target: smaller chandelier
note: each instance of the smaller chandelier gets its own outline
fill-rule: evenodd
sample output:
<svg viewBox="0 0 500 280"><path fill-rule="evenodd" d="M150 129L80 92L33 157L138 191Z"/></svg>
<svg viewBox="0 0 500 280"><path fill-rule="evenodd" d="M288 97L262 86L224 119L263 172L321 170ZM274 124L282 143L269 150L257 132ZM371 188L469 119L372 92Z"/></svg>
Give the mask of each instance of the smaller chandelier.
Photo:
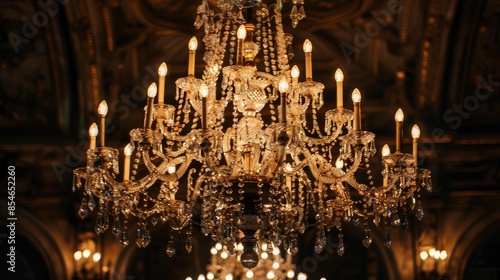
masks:
<svg viewBox="0 0 500 280"><path fill-rule="evenodd" d="M286 254L286 261L281 255L280 247L268 248L266 243L261 244L259 253L261 260L255 268L248 269L243 266L240 261L240 256L244 249L241 243L237 245L238 254L230 254L227 249L221 243L217 243L210 249L211 257L210 264L207 265L207 273L204 275L199 275L197 279L216 280L238 279L242 280L259 279L281 280L288 279L307 279L307 275L303 273L298 273L296 278L296 267L292 262L290 254Z"/></svg>
<svg viewBox="0 0 500 280"><path fill-rule="evenodd" d="M151 241L149 229L159 223L167 223L173 231L186 232L186 251L191 251L193 226L199 227L202 233L225 246L230 254L235 254L240 243L242 247L240 258L242 265L248 268L257 267L259 260L257 250L259 243L271 248L280 246L294 256L298 251L298 238L310 225L316 229L315 252L320 253L326 244L326 233L336 229L339 239L337 253L344 254L343 229L346 223L362 226L364 233L363 245L368 246L372 243L370 225L383 225L386 233L385 246L390 247L389 225L407 227L407 213L413 213L420 219L423 213L419 200L420 191L431 189L430 170L417 168L417 143L421 133L417 125L412 129L413 154L402 152L402 134L404 115L401 109L396 112L396 150L392 154L386 144L382 151L382 185L375 184L370 164L375 152L375 134L361 128L361 93L357 88L352 91L353 111L343 105L343 73L339 68L334 75L337 88L337 107L326 111L322 125L317 114L324 103L323 94L324 85L312 79L312 43L307 39L303 45L305 60L305 79L300 81L300 67L290 64L292 35L284 33L282 15L283 1L220 1L214 10L205 0L198 8L195 26L205 26L205 69L200 80L195 77L195 58L198 42L194 36L189 43L188 75L176 81L176 105L166 104L164 99L166 63L159 66L159 87L154 83L149 87L144 126L130 131L130 142L124 149L123 177L119 176L119 151L105 145L105 117L108 109L104 100L98 108L100 127L93 123L89 129L90 147L87 153L87 167L75 169L74 189L83 189L83 198L79 214L84 219L91 210L98 210L95 230L99 235L110 227L123 246L129 245L129 221L136 222L136 245L146 247ZM304 1L292 1L292 23L304 17L293 13ZM240 15L243 8L255 19L242 22ZM170 257L175 253L174 241L171 237L166 252Z"/></svg>

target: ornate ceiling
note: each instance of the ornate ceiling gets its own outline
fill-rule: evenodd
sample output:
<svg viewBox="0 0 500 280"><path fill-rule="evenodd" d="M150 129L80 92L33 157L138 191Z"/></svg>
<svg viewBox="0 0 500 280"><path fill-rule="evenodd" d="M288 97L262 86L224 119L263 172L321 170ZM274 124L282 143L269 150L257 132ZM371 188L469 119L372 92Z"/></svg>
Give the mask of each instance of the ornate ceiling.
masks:
<svg viewBox="0 0 500 280"><path fill-rule="evenodd" d="M420 124L424 140L419 148L425 165L433 171L435 191L429 198L430 210L442 211L443 201L451 205L459 202L450 198L466 195L498 195L500 188L500 1L490 0L469 1L449 0L400 1L346 0L306 0L306 18L295 28L285 30L294 36L292 63L303 65L302 42L307 38L314 44L313 69L315 80L325 83L325 109L335 105L334 70L340 66L346 75L344 100L350 100L350 91L357 86L363 93L363 127L377 134L378 145L394 142L393 112L400 106L407 112L407 131L415 121ZM52 4L43 6L37 1L3 0L0 4L0 155L2 166L15 163L19 171L18 195L21 201L35 200L31 207L45 209L53 215L62 209L67 219L76 224L71 198L71 171L82 164L88 125L95 121L98 103L105 98L110 106L108 139L119 145L128 141L128 131L142 124L146 87L157 78L156 68L164 60L168 65L166 101L173 100L176 79L187 74L187 42L192 35L202 38L202 31L193 27L198 1L150 0L88 0L46 1ZM201 73L203 66L202 55L197 55L196 72Z"/></svg>

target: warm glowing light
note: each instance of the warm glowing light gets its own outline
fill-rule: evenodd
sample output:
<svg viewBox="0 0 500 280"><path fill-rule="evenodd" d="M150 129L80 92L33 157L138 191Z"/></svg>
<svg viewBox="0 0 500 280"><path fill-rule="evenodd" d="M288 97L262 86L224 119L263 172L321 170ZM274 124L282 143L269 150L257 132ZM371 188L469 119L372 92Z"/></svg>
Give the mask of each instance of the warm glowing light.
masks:
<svg viewBox="0 0 500 280"><path fill-rule="evenodd" d="M420 253L420 257L424 262L428 257L428 253L425 251L421 251Z"/></svg>
<svg viewBox="0 0 500 280"><path fill-rule="evenodd" d="M411 133L413 139L417 139L420 138L420 130L418 126L418 125L415 124L412 128Z"/></svg>
<svg viewBox="0 0 500 280"><path fill-rule="evenodd" d="M230 273L226 275L225 279L228 280L233 280L233 275Z"/></svg>
<svg viewBox="0 0 500 280"><path fill-rule="evenodd" d="M248 270L245 275L246 275L246 277L250 279L253 278L254 274L252 270Z"/></svg>
<svg viewBox="0 0 500 280"><path fill-rule="evenodd" d="M244 24L240 25L237 31L237 37L238 39L243 40L246 38L247 32L247 31L244 25L242 25Z"/></svg>
<svg viewBox="0 0 500 280"><path fill-rule="evenodd" d="M320 278L320 280L327 280L325 279L327 278L324 277Z"/></svg>
<svg viewBox="0 0 500 280"><path fill-rule="evenodd" d="M294 271L290 269L289 271L288 269L287 276L287 277L291 279L292 278L295 276L295 272Z"/></svg>
<svg viewBox="0 0 500 280"><path fill-rule="evenodd" d="M285 170L288 172L292 172L293 170L293 168L291 164L289 163L288 162L285 166ZM262 245L264 246L265 245L267 249L267 244ZM263 248L263 250L267 250L265 249Z"/></svg>
<svg viewBox="0 0 500 280"><path fill-rule="evenodd" d="M78 250L79 251L77 251L74 253L74 257L75 261L79 261L82 257L82 252Z"/></svg>
<svg viewBox="0 0 500 280"><path fill-rule="evenodd" d="M222 244L218 242L219 243L216 243L215 247L219 252L222 248Z"/></svg>
<svg viewBox="0 0 500 280"><path fill-rule="evenodd" d="M270 270L267 274L267 276L266 274L267 279L274 279L275 275L274 271Z"/></svg>
<svg viewBox="0 0 500 280"><path fill-rule="evenodd" d="M441 260L445 260L447 257L447 252L446 250L442 250L440 254L440 258Z"/></svg>
<svg viewBox="0 0 500 280"><path fill-rule="evenodd" d="M208 95L208 87L204 84L203 83L200 87L199 91L200 95L202 98L206 98Z"/></svg>
<svg viewBox="0 0 500 280"><path fill-rule="evenodd" d="M130 156L132 153L133 149L131 145L129 144L127 144L124 149L124 155L126 156Z"/></svg>
<svg viewBox="0 0 500 280"><path fill-rule="evenodd" d="M148 97L153 98L156 96L157 92L157 87L156 83L153 82L148 88L147 93Z"/></svg>
<svg viewBox="0 0 500 280"><path fill-rule="evenodd" d="M306 39L304 42L303 47L303 51L306 53L311 53L312 51L312 42L311 44L310 40Z"/></svg>
<svg viewBox="0 0 500 280"><path fill-rule="evenodd" d="M272 266L274 269L278 269L280 266L279 262L275 261L277 262L273 262Z"/></svg>
<svg viewBox="0 0 500 280"><path fill-rule="evenodd" d="M188 44L188 48L190 51L194 51L196 50L198 46L198 42L196 37L193 36L190 40Z"/></svg>
<svg viewBox="0 0 500 280"><path fill-rule="evenodd" d="M216 255L218 251L215 247L212 247L210 251L210 252L212 255Z"/></svg>
<svg viewBox="0 0 500 280"><path fill-rule="evenodd" d="M336 82L343 82L344 78L344 76L342 70L339 68L338 68L335 73L334 76Z"/></svg>
<svg viewBox="0 0 500 280"><path fill-rule="evenodd" d="M390 149L388 145L386 144L385 144L382 149L382 153L381 151L383 157L390 155Z"/></svg>
<svg viewBox="0 0 500 280"><path fill-rule="evenodd" d="M188 276L188 278L187 276L185 280L194 280L192 278Z"/></svg>
<svg viewBox="0 0 500 280"><path fill-rule="evenodd" d="M430 250L428 251L430 256L434 256L434 255L436 251L436 249L434 248L430 248L432 249L428 249Z"/></svg>
<svg viewBox="0 0 500 280"><path fill-rule="evenodd" d="M82 256L86 259L90 256L91 253L90 250L86 249L82 252Z"/></svg>
<svg viewBox="0 0 500 280"><path fill-rule="evenodd" d="M274 248L272 253L274 254L272 255L276 255L275 256L280 254L280 249L277 247Z"/></svg>
<svg viewBox="0 0 500 280"><path fill-rule="evenodd" d="M336 161L335 166L337 167L335 168L342 169L344 165L343 160L339 157Z"/></svg>
<svg viewBox="0 0 500 280"><path fill-rule="evenodd" d="M244 247L242 243L238 243L237 248L238 251L243 251L244 249Z"/></svg>
<svg viewBox="0 0 500 280"><path fill-rule="evenodd" d="M89 131L89 136L94 137L96 137L98 133L98 127L96 123L92 123L92 125L90 127L88 133Z"/></svg>
<svg viewBox="0 0 500 280"><path fill-rule="evenodd" d="M99 252L97 252L93 254L92 258L94 262L98 262L101 258L101 253Z"/></svg>
<svg viewBox="0 0 500 280"><path fill-rule="evenodd" d="M439 259L440 258L440 254L441 254L440 250L436 250L433 256L435 259Z"/></svg>
<svg viewBox="0 0 500 280"><path fill-rule="evenodd" d="M291 77L295 79L298 79L300 75L300 71L298 67L295 65L294 65L291 70Z"/></svg>
<svg viewBox="0 0 500 280"><path fill-rule="evenodd" d="M107 112L108 112L108 108L107 104L105 100L101 101L101 102L98 107L98 114L101 116L106 116Z"/></svg>
<svg viewBox="0 0 500 280"><path fill-rule="evenodd" d="M361 101L361 95L360 91L356 88L355 88L352 93L351 97L353 102L356 103L362 102Z"/></svg>
<svg viewBox="0 0 500 280"><path fill-rule="evenodd" d="M284 78L280 80L279 85L278 87L280 92L282 93L286 93L287 92L289 88L289 84L287 80Z"/></svg>
<svg viewBox="0 0 500 280"><path fill-rule="evenodd" d="M212 272L208 272L206 278L209 280L213 280L215 277L213 273Z"/></svg>
<svg viewBox="0 0 500 280"><path fill-rule="evenodd" d="M404 114L401 108L399 108L396 113L395 116L395 121L398 122L403 122L404 120Z"/></svg>
<svg viewBox="0 0 500 280"><path fill-rule="evenodd" d="M198 280L205 280L206 279L204 275L202 274L201 273L198 277Z"/></svg>
<svg viewBox="0 0 500 280"><path fill-rule="evenodd" d="M307 279L307 275L306 274L301 272L301 274L300 272L297 276L297 280L305 280Z"/></svg>
<svg viewBox="0 0 500 280"><path fill-rule="evenodd" d="M158 75L164 77L167 75L168 70L167 66L165 62L164 62L162 63L161 63L158 69Z"/></svg>
<svg viewBox="0 0 500 280"><path fill-rule="evenodd" d="M222 259L227 259L228 257L229 256L227 251L222 251L220 255Z"/></svg>
<svg viewBox="0 0 500 280"><path fill-rule="evenodd" d="M262 252L261 255L262 260L263 259L267 259L268 257L268 253L266 252Z"/></svg>

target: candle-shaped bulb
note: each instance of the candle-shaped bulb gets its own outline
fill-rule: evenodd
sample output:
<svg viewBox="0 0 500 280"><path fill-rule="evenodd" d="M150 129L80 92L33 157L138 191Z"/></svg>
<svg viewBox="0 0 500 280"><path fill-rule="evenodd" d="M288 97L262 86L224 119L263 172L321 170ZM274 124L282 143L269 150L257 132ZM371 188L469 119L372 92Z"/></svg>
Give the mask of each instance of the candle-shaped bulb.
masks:
<svg viewBox="0 0 500 280"><path fill-rule="evenodd" d="M403 122L404 120L404 114L401 108L399 108L396 113L395 116L395 121L398 122Z"/></svg>
<svg viewBox="0 0 500 280"><path fill-rule="evenodd" d="M281 79L279 83L278 88L281 93L285 93L287 92L289 88L289 84L287 80L284 78L282 79Z"/></svg>
<svg viewBox="0 0 500 280"><path fill-rule="evenodd" d="M132 154L133 149L131 145L132 144L127 144L124 148L124 155L127 156L131 156Z"/></svg>
<svg viewBox="0 0 500 280"><path fill-rule="evenodd" d="M107 104L105 100L104 100L99 104L98 109L98 114L101 116L106 116L107 112L108 112L108 108Z"/></svg>
<svg viewBox="0 0 500 280"><path fill-rule="evenodd" d="M388 145L386 144L385 144L382 149L382 156L385 157L389 155L390 155L390 149Z"/></svg>
<svg viewBox="0 0 500 280"><path fill-rule="evenodd" d="M240 40L244 40L246 38L247 32L246 28L243 24L241 25L240 25L237 31L237 38Z"/></svg>
<svg viewBox="0 0 500 280"><path fill-rule="evenodd" d="M190 40L188 44L188 48L190 51L194 51L196 50L198 46L198 42L196 37L193 36Z"/></svg>
<svg viewBox="0 0 500 280"><path fill-rule="evenodd" d="M355 88L352 93L351 97L353 102L356 103L360 103L361 101L361 95L360 91L356 88Z"/></svg>
<svg viewBox="0 0 500 280"><path fill-rule="evenodd" d="M169 167L168 165L167 172L170 174L172 174L176 172L176 168L175 165L170 165Z"/></svg>
<svg viewBox="0 0 500 280"><path fill-rule="evenodd" d="M92 124L89 129L88 132L89 132L89 136L94 137L96 137L98 134L98 127L96 123L92 123Z"/></svg>
<svg viewBox="0 0 500 280"><path fill-rule="evenodd" d="M298 67L296 66L298 65L294 65L291 70L291 77L294 79L298 79L300 75L300 71Z"/></svg>
<svg viewBox="0 0 500 280"><path fill-rule="evenodd" d="M157 92L157 88L156 83L153 82L148 88L148 89L147 93L148 97L153 98L156 96Z"/></svg>
<svg viewBox="0 0 500 280"><path fill-rule="evenodd" d="M343 82L344 78L344 76L342 70L339 68L338 68L335 73L334 77L336 82Z"/></svg>
<svg viewBox="0 0 500 280"><path fill-rule="evenodd" d="M204 84L203 84L200 86L199 93L202 98L206 98L208 95L208 87Z"/></svg>
<svg viewBox="0 0 500 280"><path fill-rule="evenodd" d="M418 126L418 125L415 124L412 128L411 133L413 139L417 139L420 138L420 130Z"/></svg>
<svg viewBox="0 0 500 280"><path fill-rule="evenodd" d="M343 161L340 157L338 158L337 159L335 163L336 168L341 169L342 169L344 165Z"/></svg>
<svg viewBox="0 0 500 280"><path fill-rule="evenodd" d="M311 53L312 51L312 44L309 39L307 39L304 41L303 48L304 53Z"/></svg>
<svg viewBox="0 0 500 280"><path fill-rule="evenodd" d="M158 75L164 77L167 75L168 70L167 66L165 62L161 63L161 64L158 69Z"/></svg>

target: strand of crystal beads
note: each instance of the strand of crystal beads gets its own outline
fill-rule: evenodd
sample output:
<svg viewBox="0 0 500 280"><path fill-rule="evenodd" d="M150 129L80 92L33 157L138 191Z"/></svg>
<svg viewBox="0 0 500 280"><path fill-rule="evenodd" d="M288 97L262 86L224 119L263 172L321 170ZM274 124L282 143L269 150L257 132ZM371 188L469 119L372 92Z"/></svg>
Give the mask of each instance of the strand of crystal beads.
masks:
<svg viewBox="0 0 500 280"><path fill-rule="evenodd" d="M287 55L287 49L285 37L285 33L283 29L282 19L282 15L280 11L276 9L275 11L276 13L275 19L276 25L276 39L277 47L276 45L278 64L278 68L281 70L277 73L282 73L283 75L283 70L288 70L289 68L289 63Z"/></svg>

